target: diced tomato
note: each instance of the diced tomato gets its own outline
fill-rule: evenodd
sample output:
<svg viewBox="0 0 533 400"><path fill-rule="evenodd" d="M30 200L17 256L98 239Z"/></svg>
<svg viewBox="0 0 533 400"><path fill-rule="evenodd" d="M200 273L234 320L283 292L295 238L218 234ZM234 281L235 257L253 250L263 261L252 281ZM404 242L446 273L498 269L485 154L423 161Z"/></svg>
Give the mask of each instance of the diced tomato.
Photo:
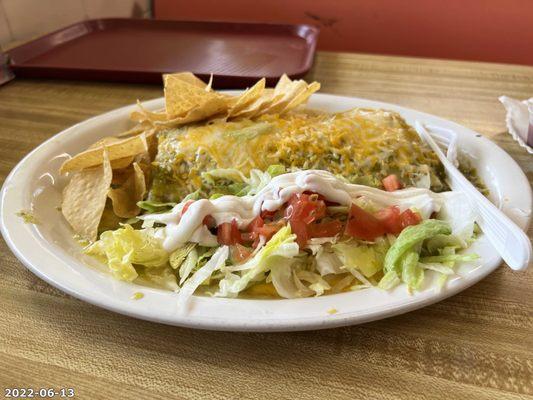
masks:
<svg viewBox="0 0 533 400"><path fill-rule="evenodd" d="M376 214L376 218L383 224L385 228L387 233L399 234L403 228L402 223L400 210L398 206L390 206L380 210Z"/></svg>
<svg viewBox="0 0 533 400"><path fill-rule="evenodd" d="M383 223L373 215L354 204L352 204L346 225L345 233L350 236L363 240L372 241L386 233L386 229Z"/></svg>
<svg viewBox="0 0 533 400"><path fill-rule="evenodd" d="M224 245L234 245L242 242L241 236L236 220L232 220L232 222L227 222L223 223L218 226L217 235L218 243Z"/></svg>
<svg viewBox="0 0 533 400"><path fill-rule="evenodd" d="M290 224L292 233L296 235L296 241L298 244L300 248L304 247L309 239L308 234L308 224L301 220L296 219L294 220L290 220Z"/></svg>
<svg viewBox="0 0 533 400"><path fill-rule="evenodd" d="M404 228L408 226L415 225L419 224L422 220L422 218L420 214L416 213L409 209L404 210L400 215L401 219L402 228Z"/></svg>
<svg viewBox="0 0 533 400"><path fill-rule="evenodd" d="M406 227L411 225L415 225L421 222L422 218L418 213L416 213L409 209L407 209L401 213L398 206L390 206L377 212L376 215L377 219L380 220L385 227L387 233L398 234Z"/></svg>
<svg viewBox="0 0 533 400"><path fill-rule="evenodd" d="M324 201L320 199L318 194L301 193L292 195L285 210L284 216L290 222L291 230L297 237L297 242L301 248L306 244L309 238L308 225L322 218L326 215L326 205Z"/></svg>
<svg viewBox="0 0 533 400"><path fill-rule="evenodd" d="M184 205L182 209L181 215L183 216L191 205L194 203L194 200L188 200Z"/></svg>
<svg viewBox="0 0 533 400"><path fill-rule="evenodd" d="M267 241L280 229L284 226L283 221L279 221L265 224L265 223L261 216L257 216L251 221L246 230L248 231L241 234L242 240L245 242L253 242L253 248L257 247L259 240L259 236L264 236Z"/></svg>
<svg viewBox="0 0 533 400"><path fill-rule="evenodd" d="M277 232L281 229L284 225L282 221L278 221L278 222L269 223L257 228L257 231L259 235L264 236L267 241Z"/></svg>
<svg viewBox="0 0 533 400"><path fill-rule="evenodd" d="M247 227L245 232L241 234L242 240L245 242L253 242L258 238L259 234L258 229L263 226L264 226L264 221L262 217L260 216L256 216L250 223Z"/></svg>
<svg viewBox="0 0 533 400"><path fill-rule="evenodd" d="M251 256L252 252L246 247L242 245L237 243L236 245L231 247L231 256L232 260L238 263L241 263L245 261Z"/></svg>
<svg viewBox="0 0 533 400"><path fill-rule="evenodd" d="M302 221L308 224L319 219L324 217L326 214L326 205L324 201L319 199L317 194L307 194L304 193L300 194L295 194L289 199L287 207L285 211L285 218L293 221L295 220Z"/></svg>
<svg viewBox="0 0 533 400"><path fill-rule="evenodd" d="M272 220L276 214L278 212L276 211L271 211L263 210L260 215L262 219L268 219Z"/></svg>
<svg viewBox="0 0 533 400"><path fill-rule="evenodd" d="M201 222L209 228L214 228L216 225L216 221L214 217L210 215L207 215L203 220L203 222Z"/></svg>
<svg viewBox="0 0 533 400"><path fill-rule="evenodd" d="M396 174L392 174L385 177L382 181L382 183L386 191L390 191L390 192L401 189L402 185L398 178Z"/></svg>
<svg viewBox="0 0 533 400"><path fill-rule="evenodd" d="M251 221L247 228L247 231L252 232L257 231L257 229L263 226L264 226L264 221L262 217L261 216L257 216Z"/></svg>
<svg viewBox="0 0 533 400"><path fill-rule="evenodd" d="M332 220L332 221L317 223L310 224L307 229L309 238L330 237L334 236L342 232L343 226L342 222L338 220Z"/></svg>

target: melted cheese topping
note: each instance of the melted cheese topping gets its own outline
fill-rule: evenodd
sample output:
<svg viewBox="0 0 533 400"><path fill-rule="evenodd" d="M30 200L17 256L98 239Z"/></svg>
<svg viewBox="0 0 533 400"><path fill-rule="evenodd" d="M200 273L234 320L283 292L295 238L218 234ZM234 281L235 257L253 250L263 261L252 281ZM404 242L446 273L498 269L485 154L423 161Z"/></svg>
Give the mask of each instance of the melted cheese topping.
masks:
<svg viewBox="0 0 533 400"><path fill-rule="evenodd" d="M396 113L380 110L355 109L344 113L334 114L299 112L282 115L265 115L253 121L248 119L232 122L218 122L207 125L190 127L165 133L160 136L159 151L155 164L160 171L156 176L156 192L159 178L164 177L160 183L168 186L169 182L175 182L187 189L182 196L201 187L201 172L216 168L235 168L247 175L252 168L264 170L273 164L282 164L290 170L303 169L323 169L346 178L352 182L380 187L382 178L391 173L396 173L403 181L409 181L413 174L429 174L430 170L440 168L437 158L426 145L422 144L415 131ZM439 187L431 187L436 191L445 187L434 178ZM433 172L434 177L440 174Z"/></svg>

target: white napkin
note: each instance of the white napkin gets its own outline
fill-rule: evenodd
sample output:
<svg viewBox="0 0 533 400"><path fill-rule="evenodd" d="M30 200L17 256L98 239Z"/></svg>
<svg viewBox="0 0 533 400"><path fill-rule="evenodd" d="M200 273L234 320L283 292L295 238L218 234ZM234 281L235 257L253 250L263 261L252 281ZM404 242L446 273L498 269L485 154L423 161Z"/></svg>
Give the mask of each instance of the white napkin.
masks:
<svg viewBox="0 0 533 400"><path fill-rule="evenodd" d="M506 109L506 124L509 132L515 140L531 154L533 154L533 98L522 101L505 96L501 96L499 99Z"/></svg>

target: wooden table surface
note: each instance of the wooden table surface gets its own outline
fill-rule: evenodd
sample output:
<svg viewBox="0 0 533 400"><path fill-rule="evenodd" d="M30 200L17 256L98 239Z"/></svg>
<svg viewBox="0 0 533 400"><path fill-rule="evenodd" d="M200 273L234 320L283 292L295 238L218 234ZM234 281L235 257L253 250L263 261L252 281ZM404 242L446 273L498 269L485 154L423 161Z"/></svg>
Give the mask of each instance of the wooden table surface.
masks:
<svg viewBox="0 0 533 400"><path fill-rule="evenodd" d="M137 320L100 309L68 296L45 283L24 268L8 249L0 240L0 388L17 387L73 387L77 398L96 399L129 398L152 399L234 399L335 399L339 398L386 399L533 399L533 270L518 274L503 266L481 282L452 298L411 313L359 326L311 332L266 334L256 333L221 333L178 328ZM332 53L319 53L308 78L321 81L323 92L362 97L396 103L451 119L492 138L517 161L532 181L533 177L533 159L505 134L504 113L497 99L502 94L522 98L533 96L533 67ZM0 88L0 174L2 181L19 160L38 144L67 127L90 117L124 105L162 95L161 87L123 84L60 81L16 80Z"/></svg>

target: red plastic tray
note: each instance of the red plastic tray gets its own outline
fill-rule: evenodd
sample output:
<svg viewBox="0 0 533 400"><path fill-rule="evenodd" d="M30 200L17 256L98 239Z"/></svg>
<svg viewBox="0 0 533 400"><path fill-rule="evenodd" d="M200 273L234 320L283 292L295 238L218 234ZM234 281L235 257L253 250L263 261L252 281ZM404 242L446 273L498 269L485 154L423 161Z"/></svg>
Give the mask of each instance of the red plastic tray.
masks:
<svg viewBox="0 0 533 400"><path fill-rule="evenodd" d="M219 88L245 87L265 76L269 84L273 84L284 72L294 79L302 76L311 68L319 29L309 25L290 25L243 23L148 20L142 19L99 19L81 22L57 31L13 49L8 52L12 69L17 77L74 79L161 83L161 74L179 71L191 71L205 79L213 72L215 76L214 85Z"/></svg>

